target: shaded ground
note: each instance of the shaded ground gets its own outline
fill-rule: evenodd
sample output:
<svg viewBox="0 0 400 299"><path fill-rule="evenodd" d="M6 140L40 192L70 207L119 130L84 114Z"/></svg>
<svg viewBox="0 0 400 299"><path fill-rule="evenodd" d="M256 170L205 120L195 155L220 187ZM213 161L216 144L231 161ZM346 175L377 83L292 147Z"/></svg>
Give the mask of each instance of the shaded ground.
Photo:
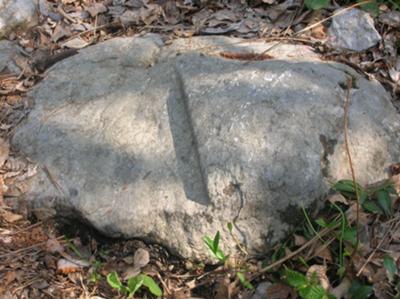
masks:
<svg viewBox="0 0 400 299"><path fill-rule="evenodd" d="M350 280L358 280L361 286L370 286L377 298L392 298L396 296L396 286L399 282L396 269L392 280L388 267L384 267L385 257L389 255L397 270L400 264L400 215L397 197L392 198L392 213L388 215L372 211L359 213L357 222L355 194L331 201L346 211L349 227L358 225L364 229L359 238L368 246L354 255L351 249L355 237L339 241L340 230L336 227L320 227L317 237L307 220L284 244L265 254L266 258L239 257L230 260L224 266L209 266L177 259L161 247L140 242L105 239L83 225L61 225L59 219L49 218L44 211L29 210L23 196L27 186L26 179L35 174L35 165L7 145L15 127L29 111L31 104L24 96L44 75L44 71L54 63L76 53L76 49L116 37L155 32L161 34L166 41L179 37L210 34L220 34L255 39L282 41L308 44L328 59L348 64L368 77L378 79L393 96L395 105L399 107L399 73L394 66L398 63L400 30L383 17L375 18L375 25L383 38L379 45L362 53L340 53L325 44L328 22L318 22L332 15L338 4L316 12L305 9L301 1L110 1L94 1L65 0L61 1L42 1L40 24L28 30L9 34L8 39L19 45L23 54L16 56L15 61L21 71L17 74L4 69L0 74L0 160L5 162L0 171L1 198L0 225L0 297L5 298L97 298L124 298L108 285L104 277L115 270L122 276L131 274L138 257L134 255L140 247L150 254L149 264L142 261L141 271L153 277L162 288L167 298L227 298L231 297L250 298L254 292L240 283L236 275L239 268L254 286L266 279L274 283L269 289L268 298L295 298L296 291L282 283L282 264L305 274L314 265L322 266L318 277L321 284L327 281L334 292L339 292L339 286L349 293ZM348 249L345 279L337 274L340 264L340 248ZM322 215L326 221L338 218L339 212L331 207ZM136 297L152 296L140 290ZM390 7L381 5L382 12L390 12ZM252 59L256 57L229 57L235 59ZM398 171L395 166L392 173L395 179ZM275 262L277 267L265 268Z"/></svg>

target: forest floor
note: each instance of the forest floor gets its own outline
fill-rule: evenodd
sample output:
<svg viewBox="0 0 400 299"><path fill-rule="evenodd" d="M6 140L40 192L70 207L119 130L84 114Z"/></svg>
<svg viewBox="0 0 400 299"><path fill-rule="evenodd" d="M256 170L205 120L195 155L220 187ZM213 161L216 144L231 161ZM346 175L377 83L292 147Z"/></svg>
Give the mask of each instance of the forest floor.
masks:
<svg viewBox="0 0 400 299"><path fill-rule="evenodd" d="M400 191L400 165L391 165L392 182L385 184L357 187L350 181L339 182L335 187L336 192L326 200L331 204L318 217L305 215L303 224L284 242L265 254L265 259L254 259L246 256L229 258L223 263L208 265L198 262L186 261L174 256L157 244L146 244L139 240L113 240L106 238L82 223L72 225L56 217L39 221L23 197L28 187L26 180L35 173L35 166L8 144L14 129L28 113L26 93L43 78L45 70L58 61L76 53L79 49L120 36L132 36L152 32L160 34L165 40L202 35L225 35L257 40L297 43L311 46L327 60L332 60L347 64L366 76L381 82L393 98L395 107L400 108L400 29L400 13L392 2L378 3L379 13L374 19L375 26L382 38L378 45L362 52L343 52L329 46L327 42L327 29L338 8L361 5L331 3L325 8L313 11L297 0L212 1L80 0L40 0L40 23L28 30L14 32L6 38L19 45L25 54L15 61L22 70L21 74L0 73L0 162L3 162L0 172L0 298L126 298L125 290L109 276L115 271L123 280L139 269L154 280L162 288L164 298L267 298L271 299L298 298L329 298L328 294L341 298L400 298L400 203L396 194ZM151 289L142 288L134 295L138 298L153 298ZM360 206L361 197L369 204Z"/></svg>

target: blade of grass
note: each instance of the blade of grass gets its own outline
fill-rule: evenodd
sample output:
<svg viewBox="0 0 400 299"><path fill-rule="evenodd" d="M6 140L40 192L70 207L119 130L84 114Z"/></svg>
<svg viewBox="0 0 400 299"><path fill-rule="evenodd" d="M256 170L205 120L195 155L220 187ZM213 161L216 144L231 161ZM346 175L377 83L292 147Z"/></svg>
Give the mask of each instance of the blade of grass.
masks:
<svg viewBox="0 0 400 299"><path fill-rule="evenodd" d="M307 223L315 235L320 239L322 243L325 243L325 240L321 237L312 224L311 220L310 220L306 211L303 205L302 206L302 210L307 222Z"/></svg>

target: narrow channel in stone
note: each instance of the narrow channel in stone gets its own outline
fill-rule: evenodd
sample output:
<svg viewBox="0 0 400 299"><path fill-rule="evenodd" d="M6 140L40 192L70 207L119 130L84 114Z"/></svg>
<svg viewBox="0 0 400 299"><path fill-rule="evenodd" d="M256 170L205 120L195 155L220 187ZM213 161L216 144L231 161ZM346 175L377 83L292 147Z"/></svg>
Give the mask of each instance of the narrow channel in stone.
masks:
<svg viewBox="0 0 400 299"><path fill-rule="evenodd" d="M192 122L188 111L187 102L187 95L185 89L179 70L175 69L176 83L174 90L175 92L171 94L167 101L168 111L170 122L170 126L176 154L177 166L178 172L183 183L184 189L187 199L192 200L201 204L205 205L209 203L209 198L206 184L204 178L204 174L201 166L196 137L194 134Z"/></svg>

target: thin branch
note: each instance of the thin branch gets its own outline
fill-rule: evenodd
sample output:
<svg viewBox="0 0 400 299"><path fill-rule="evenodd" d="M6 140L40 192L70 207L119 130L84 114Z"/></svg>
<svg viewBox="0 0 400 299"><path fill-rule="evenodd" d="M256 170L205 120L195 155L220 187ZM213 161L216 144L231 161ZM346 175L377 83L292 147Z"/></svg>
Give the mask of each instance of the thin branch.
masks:
<svg viewBox="0 0 400 299"><path fill-rule="evenodd" d="M357 3L356 3L343 9L336 12L330 16L310 25L299 31L294 34L294 37L298 36L303 33L312 29L329 20L335 17L336 16L340 15L347 11L356 7L364 5L372 2L372 0L367 0ZM268 52L282 43L284 41L279 41L279 42L273 45L265 50L259 54L257 55L261 56L265 55Z"/></svg>
<svg viewBox="0 0 400 299"><path fill-rule="evenodd" d="M393 227L394 227L393 231L397 231L399 224L400 226L400 222L397 222L386 230L379 243L368 257L367 259L360 269L357 273L356 275L357 277L360 276L364 269L368 264L376 253L377 251L382 245L386 238L386 237Z"/></svg>
<svg viewBox="0 0 400 299"><path fill-rule="evenodd" d="M348 128L349 116L350 91L353 85L353 81L351 77L347 81L344 108L344 130L345 148L348 159L349 165L350 170L353 183L355 190L357 203L356 204L356 244L351 255L353 257L357 250L359 246L359 228L360 206L360 198L359 189L356 181L356 177L349 146Z"/></svg>
<svg viewBox="0 0 400 299"><path fill-rule="evenodd" d="M25 251L28 251L44 245L48 242L46 241L42 241L44 242L37 243L30 246L26 247L13 251L0 255L0 259L3 258L19 254ZM61 236L56 238L57 240L61 240L65 237L63 236Z"/></svg>
<svg viewBox="0 0 400 299"><path fill-rule="evenodd" d="M372 0L368 0L360 2L359 2L349 6L336 12L330 16L326 18L308 26L301 30L295 33L295 36L299 35L302 33L312 29L325 22L354 8L357 7L373 2Z"/></svg>
<svg viewBox="0 0 400 299"><path fill-rule="evenodd" d="M338 227L339 223L334 226L330 228L323 229L319 234L318 236L315 236L304 244L301 247L294 251L277 261L263 268L259 271L253 274L249 279L249 281L251 281L272 269L278 266L297 255L310 246L320 239L318 238L326 235Z"/></svg>

